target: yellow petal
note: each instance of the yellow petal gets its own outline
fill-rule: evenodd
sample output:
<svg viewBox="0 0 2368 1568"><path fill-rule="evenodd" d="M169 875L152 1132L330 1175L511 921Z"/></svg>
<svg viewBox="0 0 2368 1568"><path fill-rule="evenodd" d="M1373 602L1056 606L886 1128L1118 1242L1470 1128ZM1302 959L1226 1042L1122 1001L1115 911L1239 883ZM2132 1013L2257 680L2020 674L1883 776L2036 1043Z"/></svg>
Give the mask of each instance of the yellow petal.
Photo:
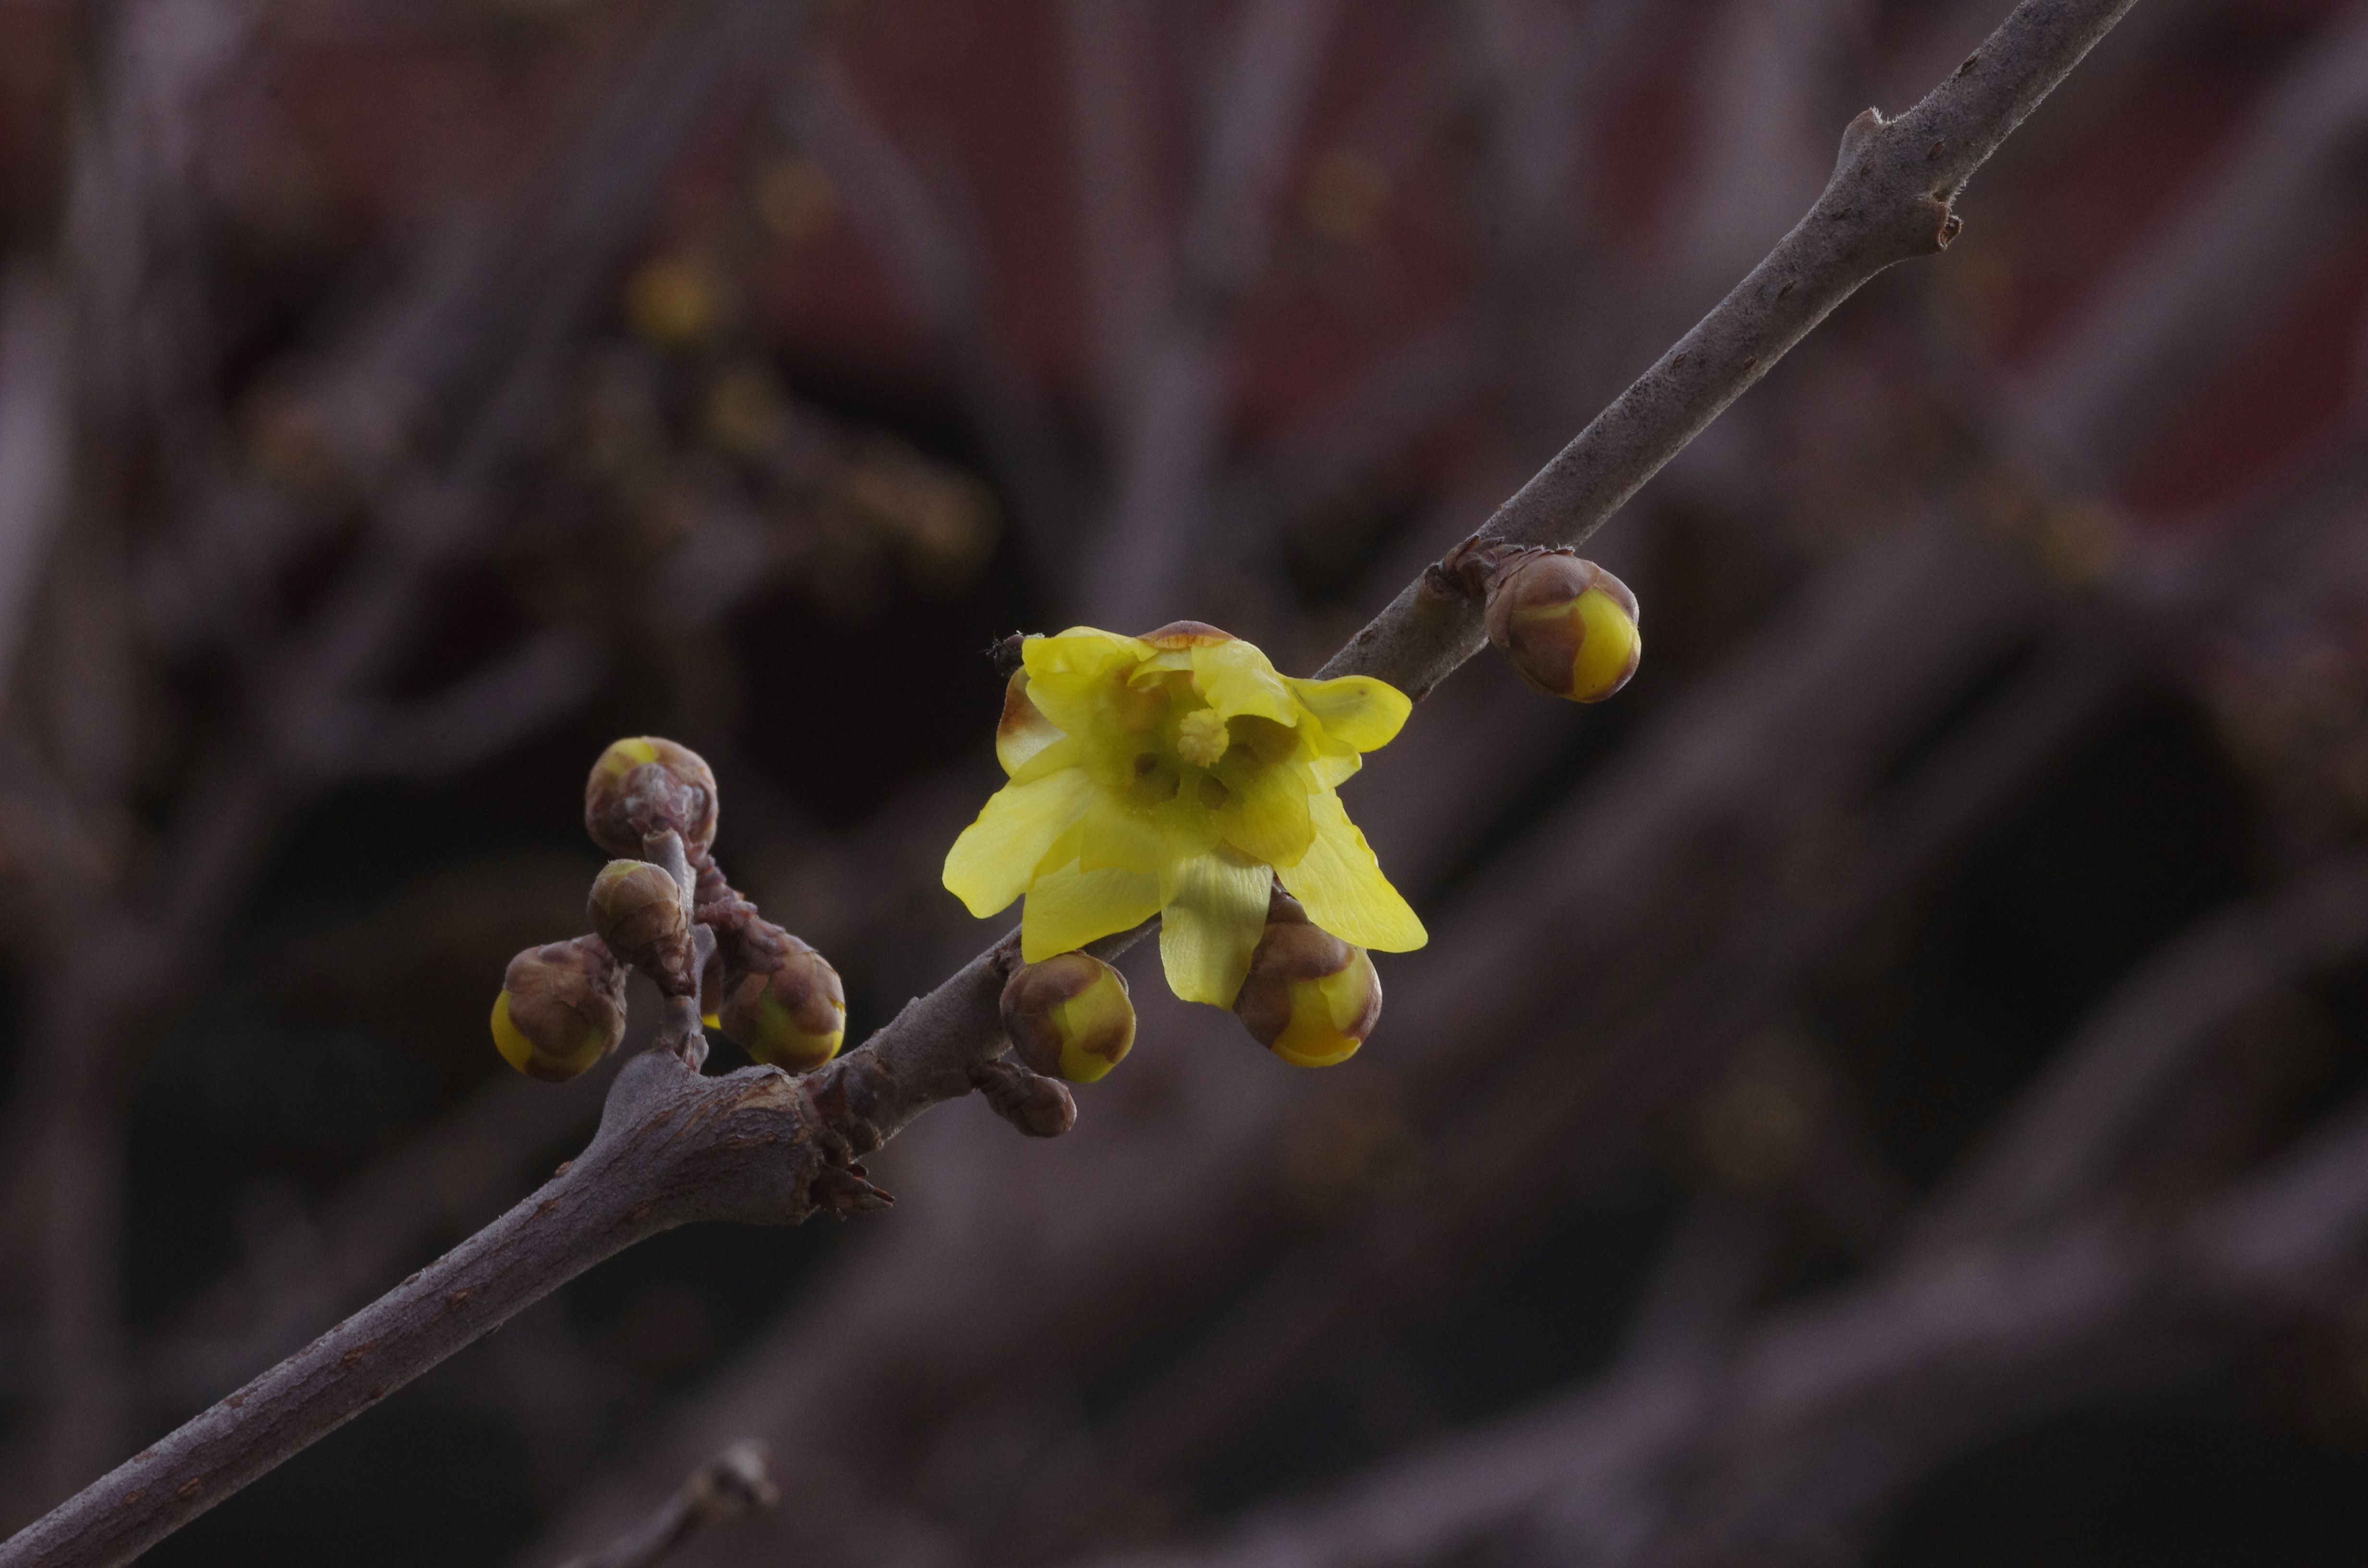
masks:
<svg viewBox="0 0 2368 1568"><path fill-rule="evenodd" d="M1133 928L1160 911L1159 881L1156 876L1112 867L1086 872L1072 864L1038 877L1029 888L1022 921L1023 960L1032 964L1077 949L1101 937Z"/></svg>
<svg viewBox="0 0 2368 1568"><path fill-rule="evenodd" d="M1320 786L1333 789L1360 770L1362 766L1361 756L1353 750L1328 744L1316 747L1308 766Z"/></svg>
<svg viewBox="0 0 2368 1568"><path fill-rule="evenodd" d="M1215 823L1224 838L1246 858L1278 865L1293 863L1304 855L1315 837L1308 800L1318 789L1313 770L1303 763L1285 763L1270 766L1220 767L1216 775L1228 795L1213 814Z"/></svg>
<svg viewBox="0 0 2368 1568"><path fill-rule="evenodd" d="M1315 832L1310 850L1294 864L1278 870L1285 888L1304 905L1311 923L1354 946L1385 951L1406 951L1425 946L1427 935L1418 918L1382 872L1361 832L1349 820L1337 795L1326 790L1309 801Z"/></svg>
<svg viewBox="0 0 2368 1568"><path fill-rule="evenodd" d="M1081 767L1088 754L1087 746L1077 738L1063 735L1034 752L1011 773L1011 783L1019 785L1030 784L1061 769Z"/></svg>
<svg viewBox="0 0 2368 1568"><path fill-rule="evenodd" d="M1202 795L1207 775L1202 775L1188 781L1176 798L1155 808L1151 818L1160 832L1164 864L1173 864L1216 851L1222 838L1215 813Z"/></svg>
<svg viewBox="0 0 2368 1568"><path fill-rule="evenodd" d="M1095 798L1096 787L1082 770L1065 767L1031 781L1008 783L991 797L975 821L965 829L950 850L943 869L942 881L976 916L985 917L1001 910L1028 888L1030 876L1054 841L1075 823Z"/></svg>
<svg viewBox="0 0 2368 1568"><path fill-rule="evenodd" d="M1163 865L1172 857L1157 822L1104 790L1099 790L1072 828L1053 846L1040 867L1047 871L1076 861L1079 869L1087 872L1109 869L1126 870L1156 878Z"/></svg>
<svg viewBox="0 0 2368 1568"><path fill-rule="evenodd" d="M1289 726L1297 720L1291 691L1262 652L1250 643L1231 640L1223 642L1198 644L1190 650L1194 684L1212 708L1226 718L1255 714Z"/></svg>
<svg viewBox="0 0 2368 1568"><path fill-rule="evenodd" d="M1091 689L1118 670L1130 669L1153 652L1139 640L1080 626L1056 635L1026 638L1021 644L1022 665L1030 681L1031 698L1042 686L1056 692L1074 693Z"/></svg>
<svg viewBox="0 0 2368 1568"><path fill-rule="evenodd" d="M1043 714L1028 697L1029 677L1025 669L1015 670L1007 687L1004 710L996 729L996 748L998 760L1008 776L1016 776L1025 763L1064 733Z"/></svg>
<svg viewBox="0 0 2368 1568"><path fill-rule="evenodd" d="M1189 673L1192 669L1193 649L1190 645L1162 647L1153 646L1155 650L1147 654L1142 665L1128 675L1129 682L1138 685L1156 680L1167 675Z"/></svg>
<svg viewBox="0 0 2368 1568"><path fill-rule="evenodd" d="M1411 699L1391 685L1373 677L1353 676L1321 681L1291 678L1288 683L1294 695L1318 721L1328 736L1360 752L1374 751L1396 736L1411 710Z"/></svg>
<svg viewBox="0 0 2368 1568"><path fill-rule="evenodd" d="M1168 899L1162 913L1161 947L1163 963L1171 990L1183 1000L1231 1007L1249 968L1269 910L1271 873L1267 866L1244 862L1221 851L1182 862L1171 874Z"/></svg>
<svg viewBox="0 0 2368 1568"><path fill-rule="evenodd" d="M1088 628L1074 628L1056 636L1029 638L1022 642L1023 671L1029 678L1028 698L1051 722L1075 737L1087 734L1097 715L1107 717L1111 680L1149 655L1152 651L1142 641Z"/></svg>

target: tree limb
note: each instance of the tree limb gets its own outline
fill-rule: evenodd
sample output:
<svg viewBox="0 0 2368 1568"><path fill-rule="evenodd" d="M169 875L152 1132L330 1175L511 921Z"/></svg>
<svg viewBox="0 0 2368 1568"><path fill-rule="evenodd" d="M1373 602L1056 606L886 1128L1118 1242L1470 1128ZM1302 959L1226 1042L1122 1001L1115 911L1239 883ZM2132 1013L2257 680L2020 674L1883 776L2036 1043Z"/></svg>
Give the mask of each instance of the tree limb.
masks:
<svg viewBox="0 0 2368 1568"><path fill-rule="evenodd" d="M622 1070L592 1146L550 1184L435 1265L0 1546L0 1568L120 1563L595 1263L659 1230L697 1219L791 1224L824 1208L845 1212L883 1203L855 1165L932 1104L970 1092L970 1067L1005 1050L996 1003L1018 952L1015 933L910 1005L865 1045L800 1083L767 1068L705 1079L663 1051L645 1053ZM1977 54L1905 117L1888 121L1871 109L1852 122L1826 196L1745 281L1492 518L1481 538L1511 543L1578 543L1836 305L1886 266L1942 248L1957 229L1951 203L1968 176L2135 0L2024 0ZM1481 638L1478 586L1436 566L1417 580L1321 672L1373 674L1420 698L1478 648ZM1126 948L1149 926L1095 945L1105 955Z"/></svg>

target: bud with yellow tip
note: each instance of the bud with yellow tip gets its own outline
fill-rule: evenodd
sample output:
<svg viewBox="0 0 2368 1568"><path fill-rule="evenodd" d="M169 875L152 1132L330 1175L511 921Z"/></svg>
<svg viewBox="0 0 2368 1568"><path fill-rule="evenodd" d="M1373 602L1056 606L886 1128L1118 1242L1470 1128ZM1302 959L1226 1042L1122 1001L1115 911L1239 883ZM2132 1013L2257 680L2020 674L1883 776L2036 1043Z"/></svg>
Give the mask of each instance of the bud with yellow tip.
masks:
<svg viewBox="0 0 2368 1568"><path fill-rule="evenodd" d="M713 774L702 758L688 748L660 737L643 736L620 740L607 748L593 767L586 787L585 825L593 840L612 856L638 858L646 853L645 835L670 828L682 835L687 854L696 857L712 846L718 824L718 795Z"/></svg>
<svg viewBox="0 0 2368 1568"><path fill-rule="evenodd" d="M491 1029L499 1053L518 1072L546 1082L564 1081L583 1072L616 1048L625 1030L624 971L600 938L589 936L522 950L510 962L492 1012Z"/></svg>
<svg viewBox="0 0 2368 1568"><path fill-rule="evenodd" d="M794 1073L812 1072L835 1057L844 1039L846 1010L843 984L835 969L806 943L767 922L753 921L767 940L742 942L742 951L718 967L719 992L710 998L719 1028L755 1060Z"/></svg>
<svg viewBox="0 0 2368 1568"><path fill-rule="evenodd" d="M1235 1009L1252 1035L1289 1062L1310 1067L1335 1065L1354 1054L1377 1023L1383 997L1378 974L1368 954L1307 922L1303 906L1279 891L1272 896L1267 926L1254 952L1248 975L1235 999Z"/></svg>
<svg viewBox="0 0 2368 1568"><path fill-rule="evenodd" d="M1641 653L1637 600L1628 587L1611 573L1565 551L1539 551L1518 554L1497 573L1489 588L1486 617L1489 637L1528 685L1546 694L1581 702L1600 701L1619 690L1635 674Z"/></svg>
<svg viewBox="0 0 2368 1568"><path fill-rule="evenodd" d="M689 915L675 878L663 867L633 858L612 860L596 878L587 905L596 931L618 959L649 975L667 996L689 995L694 993L693 953Z"/></svg>
<svg viewBox="0 0 2368 1568"><path fill-rule="evenodd" d="M1097 1081L1126 1056L1133 1042L1137 1021L1124 977L1111 966L1082 951L1070 951L1019 969L1006 985L1000 1002L1002 1020L1019 1060L1038 1074L1082 1084Z"/></svg>

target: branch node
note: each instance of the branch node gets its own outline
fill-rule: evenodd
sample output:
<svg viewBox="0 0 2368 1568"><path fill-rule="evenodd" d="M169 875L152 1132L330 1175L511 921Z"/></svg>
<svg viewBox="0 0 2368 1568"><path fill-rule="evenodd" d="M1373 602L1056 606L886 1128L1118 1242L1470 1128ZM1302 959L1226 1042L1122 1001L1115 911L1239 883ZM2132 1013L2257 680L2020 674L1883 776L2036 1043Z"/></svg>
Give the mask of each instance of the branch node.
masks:
<svg viewBox="0 0 2368 1568"><path fill-rule="evenodd" d="M1485 601L1496 578L1513 562L1539 552L1540 547L1512 542L1494 536L1486 528L1468 537L1425 571L1424 585L1440 597ZM1672 367L1683 363L1687 356L1679 353L1671 362Z"/></svg>
<svg viewBox="0 0 2368 1568"><path fill-rule="evenodd" d="M1889 123L1877 108L1867 108L1852 118L1846 127L1842 137L1841 163L1845 167L1853 161L1863 159L1873 145L1875 139Z"/></svg>

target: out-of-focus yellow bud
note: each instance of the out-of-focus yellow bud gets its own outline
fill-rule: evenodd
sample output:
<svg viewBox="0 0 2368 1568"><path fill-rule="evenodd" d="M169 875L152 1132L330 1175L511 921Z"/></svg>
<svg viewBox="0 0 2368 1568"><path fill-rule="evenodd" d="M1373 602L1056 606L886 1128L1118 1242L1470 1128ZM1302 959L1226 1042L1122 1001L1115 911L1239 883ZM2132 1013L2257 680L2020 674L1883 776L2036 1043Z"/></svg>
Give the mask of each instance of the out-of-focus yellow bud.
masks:
<svg viewBox="0 0 2368 1568"><path fill-rule="evenodd" d="M846 1010L843 984L835 969L805 942L766 922L756 960L772 967L743 969L736 964L723 966L714 1016L723 1033L755 1060L800 1074L818 1068L835 1057L844 1039Z"/></svg>
<svg viewBox="0 0 2368 1568"><path fill-rule="evenodd" d="M499 1052L517 1071L541 1080L558 1083L582 1073L617 1047L625 1029L624 971L598 937L585 937L523 950L511 960L492 1013L491 1028Z"/></svg>
<svg viewBox="0 0 2368 1568"><path fill-rule="evenodd" d="M1378 974L1367 953L1309 924L1298 902L1277 892L1272 900L1268 922L1234 1007L1251 1034L1286 1061L1307 1067L1334 1065L1354 1054L1377 1023L1383 999Z"/></svg>
<svg viewBox="0 0 2368 1568"><path fill-rule="evenodd" d="M691 257L675 256L650 262L633 273L626 288L626 313L632 329L642 336L665 347L683 348L706 337L721 324L724 304L722 290L710 269Z"/></svg>
<svg viewBox="0 0 2368 1568"><path fill-rule="evenodd" d="M1597 702L1617 692L1635 673L1641 653L1637 599L1625 585L1603 568L1564 551L1539 551L1516 557L1497 574L1489 590L1486 619L1490 639L1529 685L1544 693L1580 702Z"/></svg>
<svg viewBox="0 0 2368 1568"><path fill-rule="evenodd" d="M586 787L585 824L592 839L612 856L638 858L646 853L645 835L671 828L683 835L687 853L696 855L712 846L718 825L719 800L714 777L704 760L688 748L660 737L643 736L619 740L605 750L592 769Z"/></svg>
<svg viewBox="0 0 2368 1568"><path fill-rule="evenodd" d="M691 994L692 948L689 916L674 877L664 868L646 861L620 859L610 862L596 878L588 902L590 916L600 937L620 960L651 976L667 995Z"/></svg>
<svg viewBox="0 0 2368 1568"><path fill-rule="evenodd" d="M1018 1056L1034 1073L1076 1083L1091 1083L1107 1074L1132 1050L1137 1021L1126 981L1113 967L1082 951L1070 951L1019 968L1008 983L1001 995L1001 1017Z"/></svg>

